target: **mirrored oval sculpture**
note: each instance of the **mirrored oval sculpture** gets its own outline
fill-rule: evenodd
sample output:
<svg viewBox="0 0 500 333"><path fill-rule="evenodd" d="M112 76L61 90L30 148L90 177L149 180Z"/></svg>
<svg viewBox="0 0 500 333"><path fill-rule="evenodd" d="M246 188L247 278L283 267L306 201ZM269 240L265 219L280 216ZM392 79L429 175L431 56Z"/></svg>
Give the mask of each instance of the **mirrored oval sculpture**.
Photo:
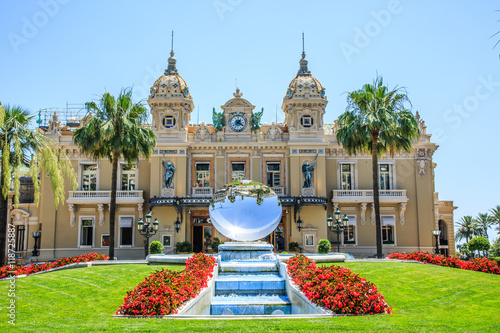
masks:
<svg viewBox="0 0 500 333"><path fill-rule="evenodd" d="M275 230L281 219L282 213L282 208L281 203L278 197L271 188L258 182L244 180L230 183L216 192L210 203L209 211L210 219L217 230L223 235L233 240L242 241L254 241L265 237L270 234Z"/></svg>

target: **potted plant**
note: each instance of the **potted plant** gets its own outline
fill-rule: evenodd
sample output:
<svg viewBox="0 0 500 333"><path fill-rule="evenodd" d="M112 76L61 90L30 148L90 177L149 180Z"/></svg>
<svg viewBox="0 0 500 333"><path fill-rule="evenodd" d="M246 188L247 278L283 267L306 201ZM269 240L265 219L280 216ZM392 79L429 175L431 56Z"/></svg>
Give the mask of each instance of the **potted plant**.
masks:
<svg viewBox="0 0 500 333"><path fill-rule="evenodd" d="M293 253L296 254L300 251L300 247L298 242L290 242L289 245L289 253Z"/></svg>
<svg viewBox="0 0 500 333"><path fill-rule="evenodd" d="M223 243L218 239L220 238L214 237L212 244L211 242L211 247L214 253L217 253L218 251L218 246Z"/></svg>
<svg viewBox="0 0 500 333"><path fill-rule="evenodd" d="M323 239L319 241L317 249L317 252L321 254L327 254L330 252L331 248L331 243L327 239Z"/></svg>
<svg viewBox="0 0 500 333"><path fill-rule="evenodd" d="M180 254L189 254L192 250L192 246L189 241L186 241L182 242L177 242L176 245L176 249L179 255Z"/></svg>
<svg viewBox="0 0 500 333"><path fill-rule="evenodd" d="M149 254L162 254L164 246L158 241L152 241L149 248Z"/></svg>

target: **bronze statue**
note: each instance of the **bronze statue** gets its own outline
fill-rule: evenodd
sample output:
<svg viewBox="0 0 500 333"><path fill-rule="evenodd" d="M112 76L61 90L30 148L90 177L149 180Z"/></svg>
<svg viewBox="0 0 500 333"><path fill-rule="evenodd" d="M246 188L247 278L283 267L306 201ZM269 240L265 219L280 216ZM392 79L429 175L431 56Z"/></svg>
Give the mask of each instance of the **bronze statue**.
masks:
<svg viewBox="0 0 500 333"><path fill-rule="evenodd" d="M175 168L171 162L165 163L165 159L163 159L162 163L165 168L165 184L164 188L171 188L173 181L173 177L175 172Z"/></svg>
<svg viewBox="0 0 500 333"><path fill-rule="evenodd" d="M263 114L264 110L264 108L262 108L260 112L252 112L252 115L250 121L251 127L251 131L254 132L259 132L261 129L261 118Z"/></svg>
<svg viewBox="0 0 500 333"><path fill-rule="evenodd" d="M312 165L309 165L309 162L307 162L302 166L302 170L304 178L304 181L303 188L310 188L311 186L312 176L312 172L314 172L314 168L318 155L319 154L317 154L314 161Z"/></svg>

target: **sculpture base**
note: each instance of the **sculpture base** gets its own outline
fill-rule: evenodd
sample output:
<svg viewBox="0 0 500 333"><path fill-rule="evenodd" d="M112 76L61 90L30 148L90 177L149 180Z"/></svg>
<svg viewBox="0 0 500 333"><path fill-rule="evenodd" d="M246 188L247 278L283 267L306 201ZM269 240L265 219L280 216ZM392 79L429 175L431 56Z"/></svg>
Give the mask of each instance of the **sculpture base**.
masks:
<svg viewBox="0 0 500 333"><path fill-rule="evenodd" d="M311 188L303 188L302 191L302 196L314 196L315 194L314 188L310 187Z"/></svg>
<svg viewBox="0 0 500 333"><path fill-rule="evenodd" d="M230 261L234 260L243 261L276 261L276 256L274 253L274 248L271 244L263 242L227 242L218 246L219 252L220 260L225 261Z"/></svg>
<svg viewBox="0 0 500 333"><path fill-rule="evenodd" d="M162 189L161 193L162 197L174 197L174 189L170 188L162 188Z"/></svg>

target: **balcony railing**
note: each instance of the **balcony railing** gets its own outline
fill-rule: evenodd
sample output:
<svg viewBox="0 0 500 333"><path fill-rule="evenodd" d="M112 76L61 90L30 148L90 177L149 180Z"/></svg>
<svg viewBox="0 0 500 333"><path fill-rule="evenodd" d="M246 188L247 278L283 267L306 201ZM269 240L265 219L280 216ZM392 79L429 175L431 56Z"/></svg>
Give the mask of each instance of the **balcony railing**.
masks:
<svg viewBox="0 0 500 333"><path fill-rule="evenodd" d="M333 190L332 201L339 202L373 202L373 190ZM379 190L379 197L381 201L390 202L406 202L408 199L406 194L407 190Z"/></svg>
<svg viewBox="0 0 500 333"><path fill-rule="evenodd" d="M272 187L272 189L278 197L279 196L284 196L285 194L284 187Z"/></svg>
<svg viewBox="0 0 500 333"><path fill-rule="evenodd" d="M69 196L67 201L69 204L82 203L110 203L111 195L111 191L69 191ZM143 196L143 190L136 190L134 191L117 191L117 203L140 203L144 201Z"/></svg>
<svg viewBox="0 0 500 333"><path fill-rule="evenodd" d="M213 187L192 187L192 196L199 197L208 196L212 196L213 194Z"/></svg>

